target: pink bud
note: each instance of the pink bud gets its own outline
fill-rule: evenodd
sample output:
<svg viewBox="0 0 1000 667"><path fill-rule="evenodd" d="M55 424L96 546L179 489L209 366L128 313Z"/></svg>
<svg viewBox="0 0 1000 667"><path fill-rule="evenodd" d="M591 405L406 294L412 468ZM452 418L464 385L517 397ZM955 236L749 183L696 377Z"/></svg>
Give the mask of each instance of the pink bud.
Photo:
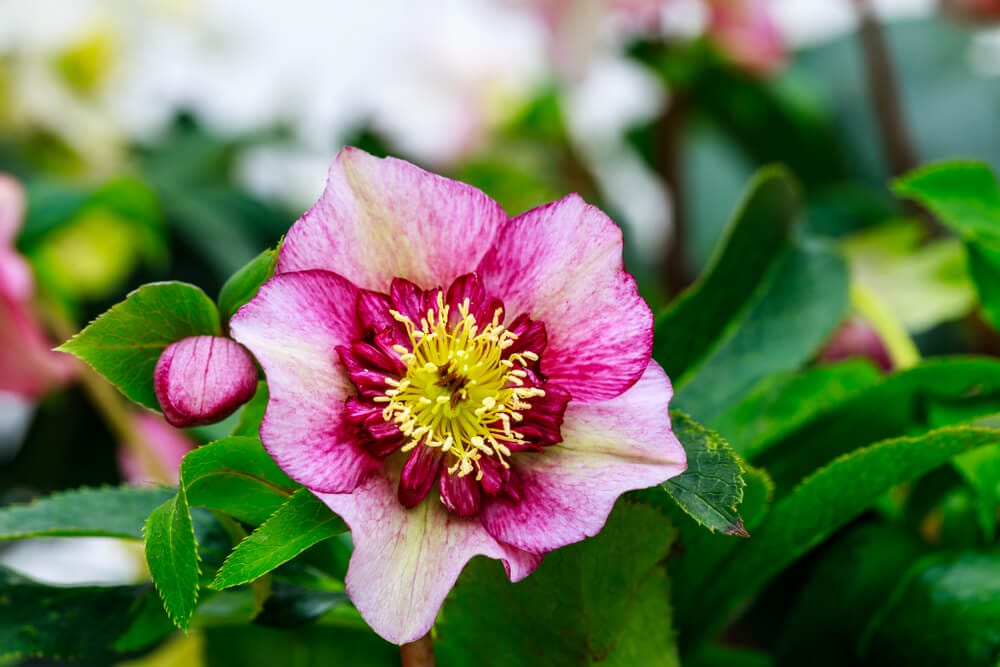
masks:
<svg viewBox="0 0 1000 667"><path fill-rule="evenodd" d="M241 345L227 338L211 336L197 336L187 338L168 346L161 355L154 372L154 388L163 413L168 423L179 428L217 422L225 418L254 395L257 383L257 371L253 359Z"/></svg>
<svg viewBox="0 0 1000 667"><path fill-rule="evenodd" d="M852 318L843 323L819 355L823 361L838 361L850 358L867 358L884 370L892 370L893 364L886 347L879 335L867 322L858 318Z"/></svg>

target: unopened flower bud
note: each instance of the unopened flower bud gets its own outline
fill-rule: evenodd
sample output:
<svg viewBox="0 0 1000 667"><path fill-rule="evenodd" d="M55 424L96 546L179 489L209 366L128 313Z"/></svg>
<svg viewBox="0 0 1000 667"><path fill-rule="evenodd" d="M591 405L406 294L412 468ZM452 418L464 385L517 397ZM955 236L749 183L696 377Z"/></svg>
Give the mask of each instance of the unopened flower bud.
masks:
<svg viewBox="0 0 1000 667"><path fill-rule="evenodd" d="M155 392L165 418L171 425L181 428L217 422L225 418L253 396L257 383L257 372L253 359L241 345L227 338L212 336L198 336L187 338L172 344L164 350L155 368L154 379Z"/></svg>

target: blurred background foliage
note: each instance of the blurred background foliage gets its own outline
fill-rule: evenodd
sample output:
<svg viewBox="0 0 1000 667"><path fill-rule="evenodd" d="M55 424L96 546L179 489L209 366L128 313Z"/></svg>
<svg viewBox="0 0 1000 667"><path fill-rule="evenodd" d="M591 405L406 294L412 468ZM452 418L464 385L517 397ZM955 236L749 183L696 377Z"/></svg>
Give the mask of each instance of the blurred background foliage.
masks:
<svg viewBox="0 0 1000 667"><path fill-rule="evenodd" d="M764 516L817 517L823 507L796 508L795 485L839 456L881 441L969 423L992 429L1000 409L997 318L1000 254L989 233L969 229L917 178L890 181L929 161L966 157L1000 169L1000 36L988 26L991 3L885 3L878 15L864 2L616 2L435 2L418 9L399 2L234 5L227 2L6 1L0 5L0 169L24 183L28 208L15 243L35 277L31 314L52 342L64 339L142 283L170 278L192 282L214 296L231 274L276 242L321 190L326 166L341 144L397 156L479 186L514 214L575 191L622 223L627 264L660 320L656 356L675 380L677 406L717 431L750 466L740 514L754 538L745 544L706 531L676 512L649 553L667 561L672 601L644 600L642 609L667 621L657 662L612 658L626 664L747 665L996 665L1000 654L1000 553L995 549L1000 459L995 449L975 449L946 466L931 463L785 551L767 551L780 527ZM219 593L200 608L191 635L121 645L129 665L395 664L399 656L352 615L340 584L350 541L336 537L280 570L264 610L250 589ZM0 603L0 654L10 625L28 621L47 633L45 606L79 612L61 621L93 644L64 636L63 655L83 656L85 664L110 664L102 651L123 627L155 639L167 632L155 597L148 628L105 612L149 603L142 555L121 541L49 539L0 545L1 585L25 606ZM125 431L108 423L98 388L81 379L42 395L0 394L0 499L7 504L66 489L157 477L129 466ZM545 596L547 569L540 570L533 588L510 590L486 564L476 562L445 607L440 653L442 664L502 664L502 645L468 663L462 616L514 595ZM174 475L185 448L229 434L240 418L180 434L161 423L133 426L166 442L163 466ZM980 189L957 196L1000 227L1000 196ZM502 613L495 619L498 637L522 636L529 649L546 643ZM710 579L744 557L763 571L758 580ZM15 570L46 582L129 586L60 589L24 580ZM845 496L867 494L864 478L838 477ZM715 5L751 8L736 29ZM568 652L543 664L582 665L598 659ZM232 535L206 519L225 556ZM589 558L583 544L551 559ZM687 302L673 300L700 276ZM695 564L684 553L712 554ZM785 171L753 174L773 163Z"/></svg>

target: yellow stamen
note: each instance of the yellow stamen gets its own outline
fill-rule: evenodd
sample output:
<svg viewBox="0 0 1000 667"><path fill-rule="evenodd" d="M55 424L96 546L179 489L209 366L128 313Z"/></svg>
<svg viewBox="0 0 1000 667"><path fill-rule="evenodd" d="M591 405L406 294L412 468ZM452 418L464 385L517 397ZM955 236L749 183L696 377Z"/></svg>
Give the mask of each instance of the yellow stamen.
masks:
<svg viewBox="0 0 1000 667"><path fill-rule="evenodd" d="M395 310L390 311L391 316L403 325L411 344L410 350L400 344L393 347L407 367L406 377L397 382L386 382L391 388L373 400L385 404L382 415L385 420L396 423L407 439L401 451L410 451L419 445L437 448L453 456L448 472L462 477L476 471L477 479L482 477L481 457L493 457L506 468L511 450L497 438L517 442L525 439L513 426L524 420L522 412L532 406L526 401L546 395L543 389L527 385L525 367L539 358L535 352L525 351L504 356L504 352L518 337L502 325L503 309L499 307L485 325L476 321L467 298L458 307L459 322L450 326L451 307L445 302L443 292L437 292L437 310L429 309L420 319L419 326L410 318Z"/></svg>

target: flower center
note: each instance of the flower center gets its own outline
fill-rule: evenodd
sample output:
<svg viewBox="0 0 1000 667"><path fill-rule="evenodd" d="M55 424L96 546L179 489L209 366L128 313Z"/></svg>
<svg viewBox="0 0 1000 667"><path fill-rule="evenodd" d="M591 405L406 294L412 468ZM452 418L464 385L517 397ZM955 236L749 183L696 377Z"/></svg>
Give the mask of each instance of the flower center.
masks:
<svg viewBox="0 0 1000 667"><path fill-rule="evenodd" d="M453 458L447 472L463 477L475 471L477 480L483 477L481 458L490 457L505 468L509 468L510 444L524 443L525 437L516 428L524 418L523 412L531 407L530 400L545 397L545 390L529 383L527 367L540 358L534 351L507 352L519 336L503 325L503 307L496 308L490 321L478 322L467 297L453 309L439 290L436 309L429 309L418 323L397 310L390 310L391 316L405 328L410 345L395 344L393 348L407 368L401 379L386 377L387 390L372 400L383 405L382 418L396 424L406 440L401 449L405 453L421 445L449 453Z"/></svg>

